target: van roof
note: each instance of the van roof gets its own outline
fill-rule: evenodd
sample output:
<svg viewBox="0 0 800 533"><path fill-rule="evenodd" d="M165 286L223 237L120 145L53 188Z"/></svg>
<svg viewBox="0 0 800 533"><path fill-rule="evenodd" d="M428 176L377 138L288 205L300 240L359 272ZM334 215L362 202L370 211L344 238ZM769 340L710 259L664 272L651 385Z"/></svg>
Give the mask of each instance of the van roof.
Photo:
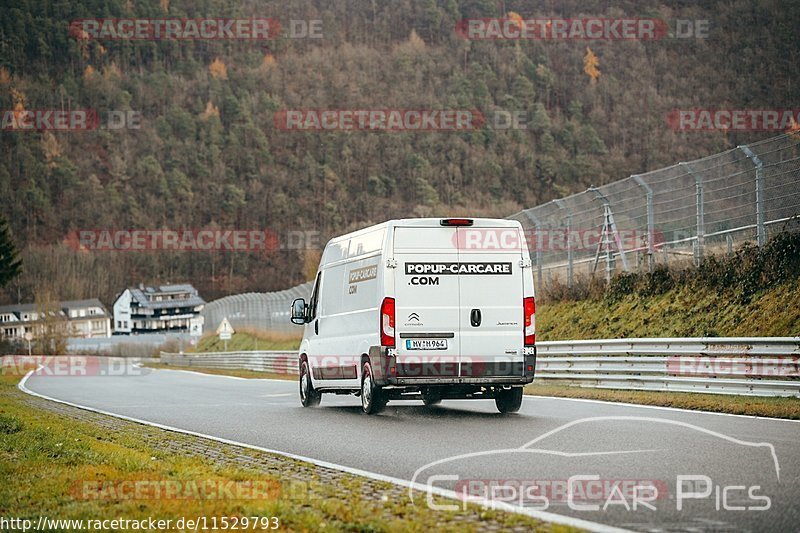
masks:
<svg viewBox="0 0 800 533"><path fill-rule="evenodd" d="M467 218L465 217L440 217L438 218L417 218L395 219L371 226L346 234L332 238L329 242L333 243L376 230L384 228L405 227L426 228L441 227L441 220L445 218ZM472 218L473 222L473 227L480 227L485 228L489 227L504 228L521 228L520 222L516 220L504 219L482 218Z"/></svg>

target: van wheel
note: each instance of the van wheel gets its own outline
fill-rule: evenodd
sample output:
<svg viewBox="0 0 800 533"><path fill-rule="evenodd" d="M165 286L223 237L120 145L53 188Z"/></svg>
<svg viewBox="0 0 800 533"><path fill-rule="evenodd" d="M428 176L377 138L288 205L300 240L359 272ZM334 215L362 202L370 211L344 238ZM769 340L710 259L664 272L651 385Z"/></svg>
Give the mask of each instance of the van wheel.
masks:
<svg viewBox="0 0 800 533"><path fill-rule="evenodd" d="M363 367L362 376L361 398L362 402L362 409L365 414L376 414L384 410L388 402L388 399L384 391L379 387L375 385L372 374L371 366L369 362L365 362Z"/></svg>
<svg viewBox="0 0 800 533"><path fill-rule="evenodd" d="M440 404L442 400L441 394L437 392L427 389L422 392L422 400L425 406L432 406Z"/></svg>
<svg viewBox="0 0 800 533"><path fill-rule="evenodd" d="M303 361L301 365L299 383L301 404L305 407L314 407L319 405L321 400L321 393L315 390L311 381L309 369L307 361Z"/></svg>
<svg viewBox="0 0 800 533"><path fill-rule="evenodd" d="M517 412L521 407L523 396L523 387L514 387L510 389L502 389L497 392L495 399L496 406L499 412L504 413L510 413Z"/></svg>

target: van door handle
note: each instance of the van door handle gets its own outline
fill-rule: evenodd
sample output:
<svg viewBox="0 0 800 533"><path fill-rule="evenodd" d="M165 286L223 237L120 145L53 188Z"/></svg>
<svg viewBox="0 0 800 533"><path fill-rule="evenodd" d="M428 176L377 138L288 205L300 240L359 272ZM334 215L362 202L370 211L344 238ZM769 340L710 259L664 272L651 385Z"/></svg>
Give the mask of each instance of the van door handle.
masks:
<svg viewBox="0 0 800 533"><path fill-rule="evenodd" d="M471 312L470 316L471 324L473 327L479 327L481 323L481 313L480 309L472 309Z"/></svg>
<svg viewBox="0 0 800 533"><path fill-rule="evenodd" d="M314 326L315 334L319 334L319 324L318 319L315 319L314 324Z"/></svg>

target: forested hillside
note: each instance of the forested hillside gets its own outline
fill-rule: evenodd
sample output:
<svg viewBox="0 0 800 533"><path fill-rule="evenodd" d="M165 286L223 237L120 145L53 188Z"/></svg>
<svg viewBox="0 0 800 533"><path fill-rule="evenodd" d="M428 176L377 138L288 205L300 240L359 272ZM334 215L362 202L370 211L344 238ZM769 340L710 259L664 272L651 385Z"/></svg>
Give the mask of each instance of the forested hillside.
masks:
<svg viewBox="0 0 800 533"><path fill-rule="evenodd" d="M675 132L664 119L670 110L699 107L736 109L793 108L800 100L798 83L800 2L741 0L694 2L629 1L349 0L252 1L208 0L1 0L0 11L0 109L66 109L129 110L141 113L141 128L61 133L0 131L0 212L8 219L23 259L24 274L7 288L2 301L32 300L36 291L50 285L62 299L98 296L107 303L126 284L192 281L207 299L236 292L280 289L304 281L318 256L315 250L279 250L268 254L235 252L80 252L63 243L71 231L82 229L269 228L285 243L288 231L312 231L325 236L395 217L452 214L505 216L527 207L636 173L695 158L776 133ZM505 17L512 11L524 17L660 18L670 25L677 19L709 19L709 38L599 41L469 41L456 34L456 22L471 17ZM172 17L252 17L322 21L322 39L156 41L90 40L70 36L69 21L87 18ZM527 130L500 130L489 126L470 132L301 132L276 129L274 113L297 108L400 109L463 109L525 111ZM589 48L599 62L596 81L584 71Z"/></svg>

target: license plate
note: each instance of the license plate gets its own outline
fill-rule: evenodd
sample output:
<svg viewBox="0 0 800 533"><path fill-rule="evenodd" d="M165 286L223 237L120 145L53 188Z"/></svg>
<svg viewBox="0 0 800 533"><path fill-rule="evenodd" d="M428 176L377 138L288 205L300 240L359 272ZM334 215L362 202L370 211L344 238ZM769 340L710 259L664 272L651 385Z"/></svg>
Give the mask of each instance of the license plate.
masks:
<svg viewBox="0 0 800 533"><path fill-rule="evenodd" d="M406 349L411 350L447 350L447 340L443 339L406 339Z"/></svg>

